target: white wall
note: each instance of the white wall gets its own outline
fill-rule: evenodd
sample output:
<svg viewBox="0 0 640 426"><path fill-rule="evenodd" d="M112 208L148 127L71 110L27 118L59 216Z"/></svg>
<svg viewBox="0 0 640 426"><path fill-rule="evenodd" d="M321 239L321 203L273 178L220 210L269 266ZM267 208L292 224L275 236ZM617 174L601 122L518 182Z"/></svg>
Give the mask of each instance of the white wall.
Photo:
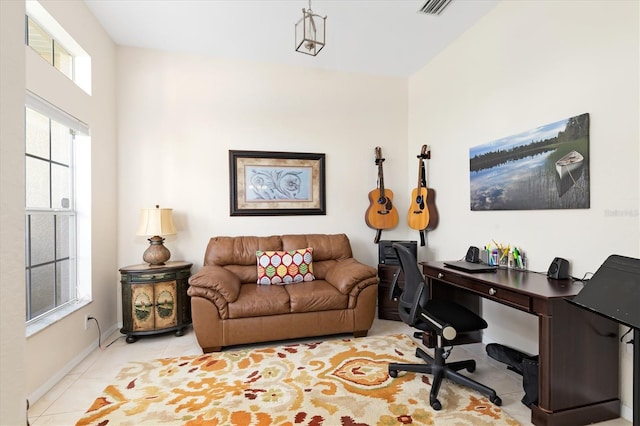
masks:
<svg viewBox="0 0 640 426"><path fill-rule="evenodd" d="M118 52L119 234L118 260L121 266L142 263L141 256L148 244L145 238L135 236L140 208L159 206L173 208L178 235L167 237L165 244L172 252L172 259L182 259L195 263L194 271L201 265L209 238L218 235L266 235L288 233L345 233L350 237L356 257L372 266L378 263L373 240L376 232L365 225L364 216L368 205L368 192L376 187L375 146L381 146L385 157L385 183L389 188L400 187L404 180L407 137L407 79L304 69L285 66L248 63L140 49L119 47ZM251 150L326 153L326 216L230 217L228 150Z"/></svg>
<svg viewBox="0 0 640 426"><path fill-rule="evenodd" d="M26 385L24 379L26 367L23 361L26 349L25 331L24 266L24 89L25 82L24 61L24 2L0 2L0 127L0 244L0 393L2 400L0 404L0 424L26 424Z"/></svg>
<svg viewBox="0 0 640 426"><path fill-rule="evenodd" d="M115 46L82 2L45 0L40 2L54 18L91 56L93 65L92 96L87 95L68 79L37 56L24 42L24 25L25 5L23 1L2 2L2 36L0 40L2 55L2 110L0 115L2 122L2 269L2 308L0 312L2 360L2 424L22 424L26 422L25 399L30 398L32 402L48 390L97 345L98 334L95 325L85 332L84 315L89 313L99 319L103 331L114 330L118 320L116 307L118 283L116 256L116 198L115 91ZM90 237L92 261L89 265L93 302L27 339L25 335L24 249L24 103L27 88L91 126L92 139L91 180L93 197L91 201L90 213L93 224Z"/></svg>
<svg viewBox="0 0 640 426"><path fill-rule="evenodd" d="M572 263L571 274L579 277L596 270L611 253L636 257L640 256L639 177L640 154L639 61L639 3L634 1L568 1L547 2L531 1L502 2L433 61L409 79L409 152L417 152L424 142L432 145L430 183L438 191L437 204L441 223L430 235L430 250L423 255L429 259L449 259L462 257L469 245L483 246L492 240L522 246L528 255L530 269L544 272L555 256L564 257ZM494 211L470 211L469 192L469 148L585 112L590 114L591 209L580 210ZM537 320L533 317L486 301L483 312L490 325L486 334L491 339L537 353ZM631 354L621 345L621 379L622 399L627 411L632 407ZM412 175L407 182L414 186Z"/></svg>

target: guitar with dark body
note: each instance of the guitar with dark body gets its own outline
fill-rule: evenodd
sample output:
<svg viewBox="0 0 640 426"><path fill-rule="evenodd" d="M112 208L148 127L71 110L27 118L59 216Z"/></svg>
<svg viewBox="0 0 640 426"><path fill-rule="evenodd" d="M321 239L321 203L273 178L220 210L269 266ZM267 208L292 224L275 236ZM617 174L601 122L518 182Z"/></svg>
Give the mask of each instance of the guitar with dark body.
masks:
<svg viewBox="0 0 640 426"><path fill-rule="evenodd" d="M427 187L426 182L426 172L424 160L430 158L430 151L426 145L423 145L420 154L417 156L418 160L418 182L416 187L412 191L411 202L407 217L408 223L410 228L420 231L421 246L425 246L425 240L424 231L433 230L437 226L438 220L438 215L435 206L435 191Z"/></svg>
<svg viewBox="0 0 640 426"><path fill-rule="evenodd" d="M365 221L368 226L378 231L374 240L375 244L379 241L381 230L393 228L398 224L399 218L398 212L392 202L393 196L393 191L384 188L383 163L385 159L382 156L380 147L376 147L375 152L376 156L375 163L378 167L378 184L377 188L369 192L370 205L367 210L365 216Z"/></svg>

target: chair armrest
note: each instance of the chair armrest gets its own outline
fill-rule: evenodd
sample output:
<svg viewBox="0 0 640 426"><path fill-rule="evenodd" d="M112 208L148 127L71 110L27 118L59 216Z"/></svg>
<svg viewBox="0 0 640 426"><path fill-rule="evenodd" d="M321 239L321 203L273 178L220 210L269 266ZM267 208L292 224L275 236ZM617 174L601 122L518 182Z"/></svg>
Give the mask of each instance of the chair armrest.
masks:
<svg viewBox="0 0 640 426"><path fill-rule="evenodd" d="M457 336L457 332L455 328L446 322L443 321L421 308L420 316L425 320L436 330L436 334L443 337L447 340L451 341Z"/></svg>
<svg viewBox="0 0 640 426"><path fill-rule="evenodd" d="M375 281L371 280L371 284L377 284L377 273L376 269L361 263L353 258L349 258L337 262L335 266L328 271L326 275L325 280L332 285L343 294L349 294L355 286L364 281L375 278Z"/></svg>
<svg viewBox="0 0 640 426"><path fill-rule="evenodd" d="M218 305L217 300L225 304L233 302L237 300L240 290L241 283L238 276L224 268L219 266L203 266L198 272L190 277L188 293L191 296L198 296L207 298Z"/></svg>

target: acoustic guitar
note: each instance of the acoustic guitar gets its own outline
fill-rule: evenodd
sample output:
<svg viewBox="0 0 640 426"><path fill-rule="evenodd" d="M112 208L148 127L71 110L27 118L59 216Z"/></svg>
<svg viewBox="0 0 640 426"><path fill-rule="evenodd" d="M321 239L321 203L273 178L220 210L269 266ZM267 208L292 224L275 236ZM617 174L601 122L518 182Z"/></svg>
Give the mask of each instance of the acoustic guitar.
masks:
<svg viewBox="0 0 640 426"><path fill-rule="evenodd" d="M381 147L375 147L375 163L378 168L378 183L377 188L369 192L370 205L367 210L365 216L366 224L370 227L378 230L374 242L376 243L379 241L381 230L393 228L398 224L399 218L398 213L392 201L393 197L393 193L390 189L385 189L384 183L383 164L385 160L382 156Z"/></svg>
<svg viewBox="0 0 640 426"><path fill-rule="evenodd" d="M421 245L424 246L424 231L434 229L437 225L438 217L434 202L435 195L435 191L427 187L426 180L426 172L424 159L430 159L430 151L426 145L423 145L420 154L417 156L418 160L418 179L416 188L412 189L411 202L407 217L409 227L420 231Z"/></svg>

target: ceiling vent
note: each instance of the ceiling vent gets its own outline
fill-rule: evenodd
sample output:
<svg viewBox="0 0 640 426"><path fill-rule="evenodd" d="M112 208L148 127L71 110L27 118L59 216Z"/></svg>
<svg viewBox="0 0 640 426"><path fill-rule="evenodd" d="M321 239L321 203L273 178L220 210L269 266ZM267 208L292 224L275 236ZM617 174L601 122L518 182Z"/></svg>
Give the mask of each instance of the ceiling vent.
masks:
<svg viewBox="0 0 640 426"><path fill-rule="evenodd" d="M417 12L432 15L440 15L451 2L453 0L426 0L422 7Z"/></svg>

